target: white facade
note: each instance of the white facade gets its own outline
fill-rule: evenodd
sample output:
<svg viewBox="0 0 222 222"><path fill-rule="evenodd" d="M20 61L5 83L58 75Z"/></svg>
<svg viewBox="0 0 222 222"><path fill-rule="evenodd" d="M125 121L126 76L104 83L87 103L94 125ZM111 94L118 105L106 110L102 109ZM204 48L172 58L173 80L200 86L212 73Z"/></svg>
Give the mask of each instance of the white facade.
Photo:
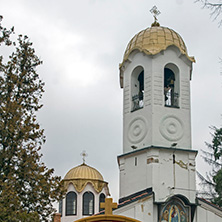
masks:
<svg viewBox="0 0 222 222"><path fill-rule="evenodd" d="M147 148L137 151L132 152L118 157L119 162L120 174L120 198L122 198L145 189L148 188L152 188L155 195L154 202L160 202L165 201L173 195L177 194L181 194L190 200L191 203L195 203L196 200L195 159L197 153L191 150L164 148L153 147L151 148Z"/></svg>
<svg viewBox="0 0 222 222"><path fill-rule="evenodd" d="M114 211L115 214L120 215L121 215L137 219L137 220L145 222L158 221L157 206L156 207L153 203L153 196L150 196L135 202L127 206L123 207L120 208Z"/></svg>
<svg viewBox="0 0 222 222"><path fill-rule="evenodd" d="M69 184L68 188L67 193L71 192L75 192L77 195L77 202L76 211L76 215L67 215L66 212L66 199L65 197L62 201L62 213L61 222L72 222L79 219L84 217L88 217L90 215L83 215L83 194L87 192L89 192L93 193L94 197L94 204L93 212L95 213L91 214L91 215L95 214L99 212L99 200L100 194L105 194L103 195L107 196L107 192L106 188L103 188L101 192L99 193L96 192L92 185L93 184L88 183L82 192L78 193L75 189L73 185L74 184Z"/></svg>
<svg viewBox="0 0 222 222"><path fill-rule="evenodd" d="M170 46L164 51L156 55L152 56L139 51L135 51L129 56L128 61L124 63L123 70L124 81L123 84L124 97L123 114L123 153L131 152L134 148L138 149L151 146L171 147L173 143L177 143L176 147L183 149L191 149L191 132L190 109L190 83L192 64L186 57L185 55L181 55L180 51L174 46ZM175 81L176 90L178 94L178 107L173 108L165 106L164 91L164 68L168 67L173 70L176 78ZM144 70L144 92L143 107L133 112L133 105L132 97L136 94L135 85L139 88L134 76L142 70Z"/></svg>
<svg viewBox="0 0 222 222"><path fill-rule="evenodd" d="M195 222L221 222L222 220L222 210L218 208L218 209L214 206L209 203L204 202L206 201L200 200L199 199L198 204L197 211L195 215Z"/></svg>
<svg viewBox="0 0 222 222"><path fill-rule="evenodd" d="M152 222L156 221L165 222L168 220L162 220L159 218L158 209L158 205L154 204L153 195L151 195L151 196L143 198L128 205L115 210L115 214L134 218L140 221L145 222ZM209 203L205 203L205 202L199 199L197 201L197 205L194 211L194 215L188 219L190 220L188 221L197 222L221 222L222 220L222 213L221 209L217 208ZM182 219L181 222L183 222ZM185 219L184 222L186 221Z"/></svg>

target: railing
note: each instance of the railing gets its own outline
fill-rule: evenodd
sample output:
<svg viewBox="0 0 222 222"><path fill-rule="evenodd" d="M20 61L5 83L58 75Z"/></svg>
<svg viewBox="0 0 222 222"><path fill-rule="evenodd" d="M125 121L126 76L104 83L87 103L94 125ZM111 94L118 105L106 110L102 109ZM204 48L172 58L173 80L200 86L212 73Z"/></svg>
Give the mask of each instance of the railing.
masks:
<svg viewBox="0 0 222 222"><path fill-rule="evenodd" d="M171 89L165 93L165 106L170 107L174 107L178 108L179 106L179 93L173 92L173 90ZM133 106L132 111L135 111L139 109L143 108L144 104L143 97L144 96L143 93L139 93L139 94L132 96L132 98Z"/></svg>
<svg viewBox="0 0 222 222"><path fill-rule="evenodd" d="M132 110L133 111L143 108L144 103L143 100L143 93L140 93L140 94L132 96L133 107Z"/></svg>
<svg viewBox="0 0 222 222"><path fill-rule="evenodd" d="M169 90L165 95L165 106L174 107L179 107L179 94L175 92L172 92L172 90Z"/></svg>

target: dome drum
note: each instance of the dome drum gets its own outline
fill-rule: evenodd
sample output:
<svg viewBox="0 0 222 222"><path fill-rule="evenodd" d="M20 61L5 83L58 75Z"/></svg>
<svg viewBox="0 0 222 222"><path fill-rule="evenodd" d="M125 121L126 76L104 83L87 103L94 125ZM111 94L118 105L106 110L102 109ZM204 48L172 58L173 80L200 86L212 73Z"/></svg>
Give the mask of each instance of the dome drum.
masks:
<svg viewBox="0 0 222 222"><path fill-rule="evenodd" d="M63 182L64 180L64 186L66 190L71 183L75 188L76 191L80 193L81 192L82 192L88 183L91 184L97 193L100 193L103 189L104 188L108 190L108 183L103 181L94 180L84 179L71 179L65 180L64 178Z"/></svg>

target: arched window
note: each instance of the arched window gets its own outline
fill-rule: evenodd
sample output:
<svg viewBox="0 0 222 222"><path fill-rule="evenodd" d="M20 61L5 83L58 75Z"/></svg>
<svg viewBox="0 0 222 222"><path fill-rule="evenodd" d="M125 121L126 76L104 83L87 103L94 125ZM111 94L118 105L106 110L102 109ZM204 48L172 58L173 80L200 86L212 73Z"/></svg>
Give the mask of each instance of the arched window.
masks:
<svg viewBox="0 0 222 222"><path fill-rule="evenodd" d="M59 200L59 212L61 215L62 217L63 205L63 200L61 200L63 199Z"/></svg>
<svg viewBox="0 0 222 222"><path fill-rule="evenodd" d="M133 70L131 82L131 87L132 105L132 111L134 111L143 108L144 104L144 71L142 67L140 65Z"/></svg>
<svg viewBox="0 0 222 222"><path fill-rule="evenodd" d="M99 211L102 211L103 209L104 208L100 208L100 203L104 203L105 201L105 196L102 192L99 197Z"/></svg>
<svg viewBox="0 0 222 222"><path fill-rule="evenodd" d="M165 106L172 107L179 107L179 71L177 67L173 64L167 64L164 69L164 92Z"/></svg>
<svg viewBox="0 0 222 222"><path fill-rule="evenodd" d="M85 192L83 195L83 215L93 215L94 213L94 194L91 192Z"/></svg>
<svg viewBox="0 0 222 222"><path fill-rule="evenodd" d="M76 215L77 207L77 197L76 193L72 191L72 192L67 193L66 198L66 215Z"/></svg>

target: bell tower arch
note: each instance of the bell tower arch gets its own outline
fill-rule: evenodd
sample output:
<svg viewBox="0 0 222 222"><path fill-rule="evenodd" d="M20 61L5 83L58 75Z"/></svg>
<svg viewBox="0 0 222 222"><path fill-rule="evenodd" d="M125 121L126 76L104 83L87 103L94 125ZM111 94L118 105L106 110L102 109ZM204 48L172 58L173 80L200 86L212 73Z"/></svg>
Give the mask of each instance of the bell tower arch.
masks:
<svg viewBox="0 0 222 222"><path fill-rule="evenodd" d="M179 89L180 85L179 76L179 70L177 66L171 63L168 63L164 68L164 92L165 106L174 107L179 108Z"/></svg>
<svg viewBox="0 0 222 222"><path fill-rule="evenodd" d="M142 66L138 66L133 70L131 78L131 99L132 97L131 106L131 111L135 111L138 109L144 108L143 107L144 100L143 102L144 96L144 70Z"/></svg>

